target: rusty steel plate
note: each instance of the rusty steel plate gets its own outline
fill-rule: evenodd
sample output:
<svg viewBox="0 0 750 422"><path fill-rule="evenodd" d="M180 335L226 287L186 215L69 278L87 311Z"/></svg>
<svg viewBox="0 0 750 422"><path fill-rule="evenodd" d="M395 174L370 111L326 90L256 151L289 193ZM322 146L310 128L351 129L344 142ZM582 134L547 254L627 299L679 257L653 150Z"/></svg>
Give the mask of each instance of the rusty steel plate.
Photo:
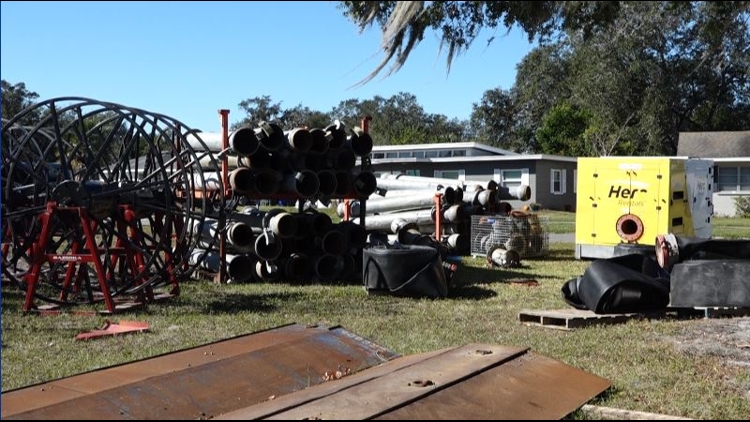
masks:
<svg viewBox="0 0 750 422"><path fill-rule="evenodd" d="M395 359L399 355L339 327L290 325L160 356L2 393L2 419L185 419L208 418L249 406L365 369Z"/></svg>
<svg viewBox="0 0 750 422"><path fill-rule="evenodd" d="M270 401L222 415L216 419L380 419L419 420L431 419L450 420L493 419L559 419L579 408L589 400L609 388L610 382L557 361L519 348L477 344L471 344L442 352L402 357L364 371L351 377L316 386Z"/></svg>

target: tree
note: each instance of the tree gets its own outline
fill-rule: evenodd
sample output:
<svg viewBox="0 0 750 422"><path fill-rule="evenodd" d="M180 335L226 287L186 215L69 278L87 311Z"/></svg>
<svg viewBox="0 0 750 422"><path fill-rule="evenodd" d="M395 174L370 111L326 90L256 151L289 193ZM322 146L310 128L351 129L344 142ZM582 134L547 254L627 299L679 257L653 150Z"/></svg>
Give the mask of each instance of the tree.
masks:
<svg viewBox="0 0 750 422"><path fill-rule="evenodd" d="M272 103L270 96L265 95L244 100L239 103L239 107L247 113L247 116L232 126L233 130L240 127L247 126L256 127L261 121L271 121L278 122L282 115L281 103Z"/></svg>
<svg viewBox="0 0 750 422"><path fill-rule="evenodd" d="M323 128L331 124L332 120L329 114L319 111L313 111L308 107L300 105L293 108L282 111L280 121L285 129L289 129L301 127L314 128Z"/></svg>
<svg viewBox="0 0 750 422"><path fill-rule="evenodd" d="M39 95L35 92L28 90L22 81L13 85L3 79L0 81L2 89L2 119L9 120L28 107L34 104ZM32 124L34 120L34 116L26 116L23 120L17 123L27 125Z"/></svg>
<svg viewBox="0 0 750 422"><path fill-rule="evenodd" d="M381 48L385 56L378 66L361 83L366 83L376 76L392 62L387 74L392 74L401 68L414 48L421 42L427 29L431 29L440 33L441 47L447 50L446 67L449 72L452 60L470 47L482 29L504 27L509 30L517 25L528 34L530 42L536 37L543 42L563 30L576 30L586 34L594 32L601 26L607 26L618 14L620 1L592 1L578 2L556 1L442 1L427 2L417 1L341 1L339 6L343 13L359 27L360 31L377 24L381 27L382 37ZM494 37L486 41L492 42Z"/></svg>
<svg viewBox="0 0 750 422"><path fill-rule="evenodd" d="M371 116L370 133L376 145L429 143L442 142L454 142L466 139L465 124L455 119L451 120L440 114L427 114L419 103L415 95L403 91L388 98L377 96L366 100L350 99L340 102L330 114L334 118L340 120L350 127L359 125L361 118L367 115Z"/></svg>
<svg viewBox="0 0 750 422"><path fill-rule="evenodd" d="M572 156L585 156L588 152L584 135L589 127L589 123L590 117L588 112L564 103L556 106L545 116L542 126L536 131L536 138L539 143L541 153L550 154Z"/></svg>
<svg viewBox="0 0 750 422"><path fill-rule="evenodd" d="M515 101L511 92L500 88L495 88L485 91L479 104L474 103L470 121L475 141L507 150L520 151L524 146L518 142L516 131L516 114Z"/></svg>
<svg viewBox="0 0 750 422"><path fill-rule="evenodd" d="M546 2L495 2L340 2L343 13L363 30L372 25L381 26L383 61L361 83L365 83L391 64L388 74L398 71L429 29L437 31L447 52L448 72L452 60L473 43L482 28L519 27L540 44L519 65L516 81L504 101L498 101L494 111L488 97L475 108L474 129L483 140L501 136L506 140L509 126L517 151L540 151L536 134L547 114L564 103L590 114L584 136L588 155L673 155L676 151L680 131L748 129L750 123L750 1L710 2L659 1L655 2L618 1ZM512 126L503 121L511 109L514 122Z"/></svg>

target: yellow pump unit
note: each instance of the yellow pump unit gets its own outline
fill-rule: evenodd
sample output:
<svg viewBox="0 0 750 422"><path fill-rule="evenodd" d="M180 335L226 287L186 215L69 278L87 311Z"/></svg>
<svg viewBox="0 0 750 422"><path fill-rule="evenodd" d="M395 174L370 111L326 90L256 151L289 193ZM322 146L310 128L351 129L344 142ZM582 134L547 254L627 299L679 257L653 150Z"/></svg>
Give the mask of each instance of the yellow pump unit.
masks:
<svg viewBox="0 0 750 422"><path fill-rule="evenodd" d="M575 239L576 243L575 258L608 258L614 256L616 247L625 244L654 246L656 237L668 233L707 238L712 236L711 218L714 210L711 202L713 179L713 160L682 157L580 157L577 166L577 195Z"/></svg>

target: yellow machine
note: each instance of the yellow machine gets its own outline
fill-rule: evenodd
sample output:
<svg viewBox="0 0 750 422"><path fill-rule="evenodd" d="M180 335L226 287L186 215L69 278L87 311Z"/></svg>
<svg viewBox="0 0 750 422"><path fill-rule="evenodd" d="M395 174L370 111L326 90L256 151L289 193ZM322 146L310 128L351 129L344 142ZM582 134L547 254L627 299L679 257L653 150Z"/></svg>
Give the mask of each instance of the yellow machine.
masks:
<svg viewBox="0 0 750 422"><path fill-rule="evenodd" d="M671 233L704 238L710 238L712 234L711 217L714 210L711 202L713 179L713 160L682 157L583 157L578 159L577 175L576 240L575 258L608 258L614 256L616 247L625 244L654 246L657 235Z"/></svg>

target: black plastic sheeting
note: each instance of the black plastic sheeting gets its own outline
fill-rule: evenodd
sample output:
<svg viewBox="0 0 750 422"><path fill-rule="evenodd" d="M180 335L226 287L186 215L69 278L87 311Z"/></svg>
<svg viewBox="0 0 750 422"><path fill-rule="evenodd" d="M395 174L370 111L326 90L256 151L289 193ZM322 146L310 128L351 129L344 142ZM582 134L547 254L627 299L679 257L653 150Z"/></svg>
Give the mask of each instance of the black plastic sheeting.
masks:
<svg viewBox="0 0 750 422"><path fill-rule="evenodd" d="M670 306L675 307L729 307L750 308L750 260L724 259L720 260L691 260L679 263L672 268L671 275Z"/></svg>
<svg viewBox="0 0 750 422"><path fill-rule="evenodd" d="M448 281L446 274L447 270L444 265L438 250L432 246L412 245L399 245L392 247L372 247L363 249L363 280L366 290L371 293L386 292L399 296L438 298L443 298L447 296L449 288Z"/></svg>
<svg viewBox="0 0 750 422"><path fill-rule="evenodd" d="M746 274L746 262L750 260L750 240L707 239L683 236L675 236L678 254L676 263L686 263L690 271L685 271L686 267L680 264L678 272L660 266L656 258L656 250L638 245L623 245L615 250L615 257L593 261L583 275L567 281L562 288L562 297L569 304L577 309L588 310L601 314L658 311L670 306L670 300L676 296L680 305L701 306L707 299L702 296L719 296L721 304L737 302L725 298L734 297L731 290L737 290L738 286L745 287L745 282L723 285L715 278L735 279L737 271ZM674 295L669 291L674 286L686 292ZM724 265L717 265L720 260Z"/></svg>
<svg viewBox="0 0 750 422"><path fill-rule="evenodd" d="M593 261L582 276L570 280L563 285L562 290L563 299L572 306L578 309L591 310L598 314L640 312L663 309L669 304L669 274L660 268L655 258L641 254L629 254L610 258Z"/></svg>
<svg viewBox="0 0 750 422"><path fill-rule="evenodd" d="M750 260L750 241L746 240L714 239L707 239L683 236L675 236L677 243L679 255L677 262L700 259L714 260L721 259L743 259Z"/></svg>

